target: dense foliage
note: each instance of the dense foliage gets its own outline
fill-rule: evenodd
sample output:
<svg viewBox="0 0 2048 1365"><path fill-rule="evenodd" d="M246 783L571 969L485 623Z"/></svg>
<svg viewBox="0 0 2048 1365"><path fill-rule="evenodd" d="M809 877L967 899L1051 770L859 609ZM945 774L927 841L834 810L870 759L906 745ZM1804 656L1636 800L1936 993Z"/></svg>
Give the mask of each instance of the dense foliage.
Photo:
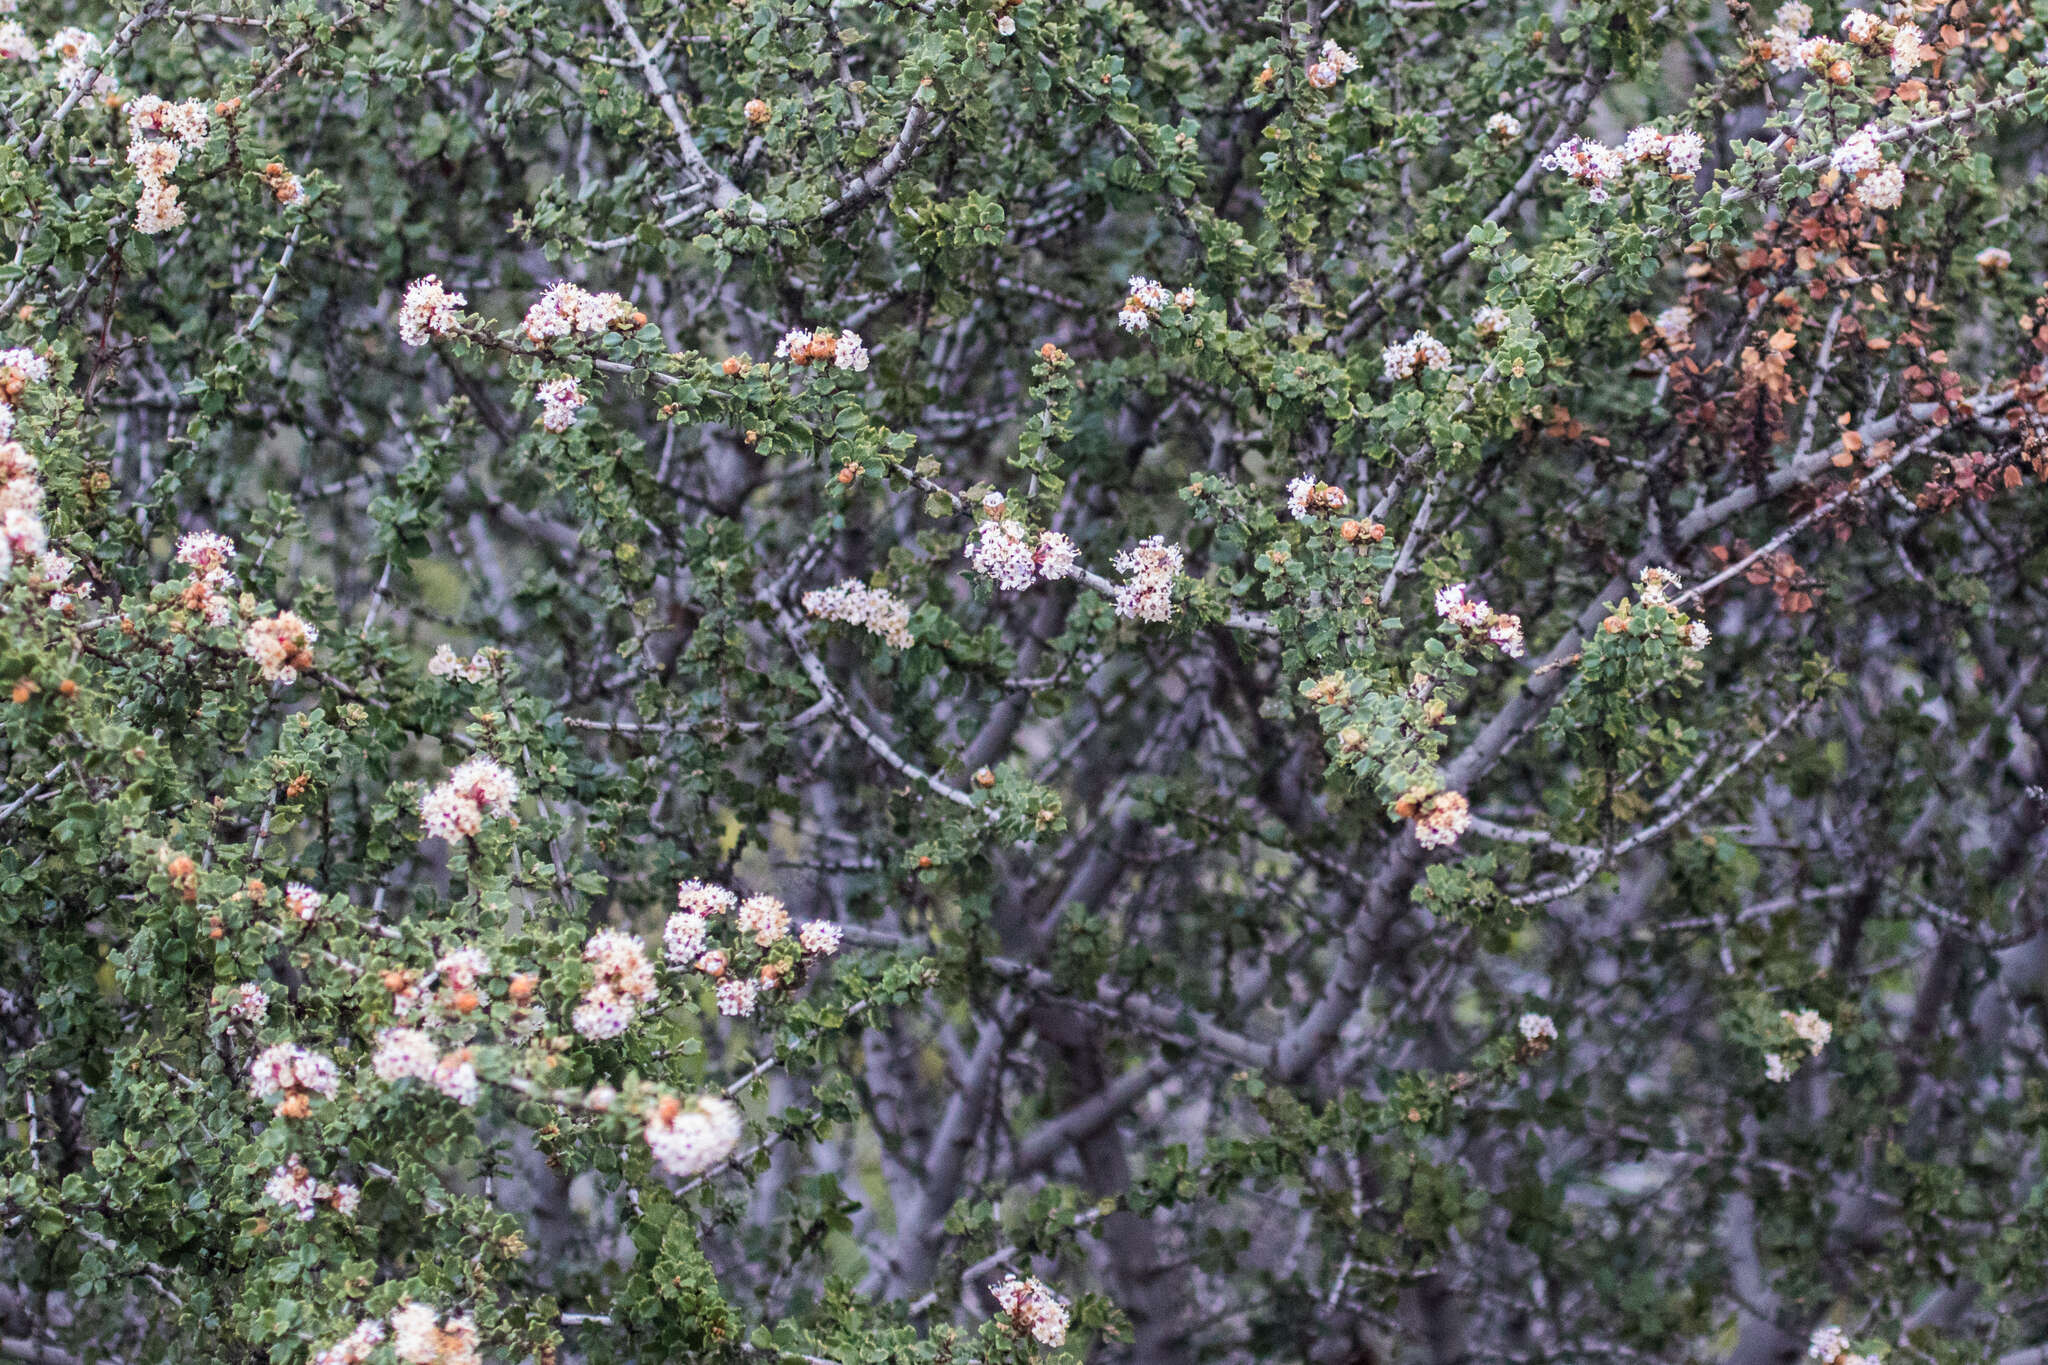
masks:
<svg viewBox="0 0 2048 1365"><path fill-rule="evenodd" d="M1635 0L519 0L62 3L0 21L0 1027L0 1357L41 1362L1093 1362L1964 1361L2048 1359L2048 838L2048 400L2045 31L2015 0L1872 8Z"/></svg>

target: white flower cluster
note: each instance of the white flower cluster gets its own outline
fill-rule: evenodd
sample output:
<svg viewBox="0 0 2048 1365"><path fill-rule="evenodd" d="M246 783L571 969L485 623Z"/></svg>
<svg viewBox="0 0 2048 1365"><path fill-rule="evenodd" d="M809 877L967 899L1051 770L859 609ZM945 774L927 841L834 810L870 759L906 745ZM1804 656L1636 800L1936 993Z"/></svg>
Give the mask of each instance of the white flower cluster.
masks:
<svg viewBox="0 0 2048 1365"><path fill-rule="evenodd" d="M345 1337L314 1354L310 1365L362 1365L384 1340L387 1334L383 1320L369 1319L360 1323Z"/></svg>
<svg viewBox="0 0 2048 1365"><path fill-rule="evenodd" d="M978 524L976 536L964 552L972 568L1005 590L1022 591L1040 579L1051 581L1072 577L1078 570L1078 551L1073 541L1061 532L1043 531L1034 539L1022 524L1006 516L1003 494L991 492L981 502L986 517Z"/></svg>
<svg viewBox="0 0 2048 1365"><path fill-rule="evenodd" d="M592 965L594 980L573 1012L572 1023L576 1032L587 1039L602 1040L620 1037L658 993L654 970L640 937L612 929L602 929L593 934L584 947L583 960Z"/></svg>
<svg viewBox="0 0 2048 1365"><path fill-rule="evenodd" d="M909 628L910 607L886 590L869 588L850 578L829 589L806 591L801 600L805 611L813 617L862 626L893 648L906 650L915 642Z"/></svg>
<svg viewBox="0 0 2048 1365"><path fill-rule="evenodd" d="M644 1137L655 1162L667 1174L685 1178L698 1175L725 1162L735 1150L743 1131L739 1109L723 1096L705 1094L685 1103L673 1097L663 1097L648 1114Z"/></svg>
<svg viewBox="0 0 2048 1365"><path fill-rule="evenodd" d="M1185 312L1193 309L1199 301L1195 291L1187 286L1172 294L1161 284L1141 275L1133 275L1128 282L1128 295L1118 315L1118 323L1124 330L1136 333L1148 330L1154 316L1171 303Z"/></svg>
<svg viewBox="0 0 2048 1365"><path fill-rule="evenodd" d="M68 26L59 30L44 46L43 55L59 62L56 80L60 88L69 88L77 85L84 79L104 50L104 45L98 36L82 29ZM89 92L104 96L117 88L118 83L111 74L103 71L94 76Z"/></svg>
<svg viewBox="0 0 2048 1365"><path fill-rule="evenodd" d="M710 946L711 921L733 910L735 934L750 939L755 949L771 949L788 938L792 920L783 901L771 895L756 895L743 901L729 890L693 878L678 885L678 911L667 921L662 939L668 964L678 968L690 967L717 980L715 991L719 1013L733 1017L750 1017L757 1007L760 989L780 986L789 968L786 956L765 961L754 979L732 972L732 955L724 949ZM802 961L809 961L838 953L844 933L838 924L812 920L800 927L796 938Z"/></svg>
<svg viewBox="0 0 2048 1365"><path fill-rule="evenodd" d="M284 1164L276 1167L266 1183L264 1193L266 1198L289 1209L299 1221L311 1221L318 1205L325 1204L344 1216L352 1215L360 1201L360 1190L352 1184L316 1182L296 1152Z"/></svg>
<svg viewBox="0 0 2048 1365"><path fill-rule="evenodd" d="M1879 1357L1858 1354L1852 1351L1849 1337L1839 1326L1828 1324L1817 1329L1811 1334L1807 1356L1821 1365L1879 1365Z"/></svg>
<svg viewBox="0 0 2048 1365"><path fill-rule="evenodd" d="M1398 382L1412 377L1423 370L1446 370L1452 362L1451 350L1426 331L1418 331L1405 341L1383 348L1382 361L1385 378L1391 382Z"/></svg>
<svg viewBox="0 0 2048 1365"><path fill-rule="evenodd" d="M1572 182L1588 189L1591 202L1606 202L1610 186L1637 169L1661 164L1673 178L1690 178L1698 174L1703 164L1706 146L1701 134L1688 130L1669 135L1645 124L1630 131L1620 148L1609 147L1595 140L1574 136L1549 151L1541 162L1542 168L1563 174Z"/></svg>
<svg viewBox="0 0 2048 1365"><path fill-rule="evenodd" d="M310 646L317 638L317 629L290 610L252 622L243 631L243 652L257 663L265 680L289 685L296 681L300 670L312 668L313 662Z"/></svg>
<svg viewBox="0 0 2048 1365"><path fill-rule="evenodd" d="M1852 10L1844 15L1840 30L1849 43L1871 51L1882 51L1888 58L1890 70L1895 77L1908 77L1929 55L1920 29L1913 23L1910 6L1894 6L1892 22L1866 11ZM1812 21L1810 12L1805 5L1789 5L1780 10L1777 24L1766 34L1773 56L1773 63L1781 70L1802 69L1823 70L1831 63L1848 55L1842 46L1819 37L1802 37Z"/></svg>
<svg viewBox="0 0 2048 1365"><path fill-rule="evenodd" d="M563 337L598 335L623 323L630 325L633 314L632 306L617 293L592 293L569 281L558 281L546 289L525 315L522 326L529 340L541 345Z"/></svg>
<svg viewBox="0 0 2048 1365"><path fill-rule="evenodd" d="M267 1047L252 1060L249 1070L249 1088L254 1099L265 1100L274 1094L281 1097L274 1111L275 1116L283 1118L303 1118L310 1112L311 1096L332 1099L338 1091L339 1078L335 1065L326 1055L289 1043L278 1043Z"/></svg>
<svg viewBox="0 0 2048 1365"><path fill-rule="evenodd" d="M1013 1274L989 1288L1007 1318L1006 1326L1021 1337L1027 1335L1046 1347L1057 1348L1065 1343L1069 1322L1068 1311L1047 1286L1034 1277L1020 1277Z"/></svg>
<svg viewBox="0 0 2048 1365"><path fill-rule="evenodd" d="M1347 504L1347 497L1342 489L1305 475L1292 479L1288 485L1288 509L1291 516L1298 520L1306 520L1318 514L1332 514L1343 511Z"/></svg>
<svg viewBox="0 0 2048 1365"><path fill-rule="evenodd" d="M1359 65L1356 57L1333 41L1325 40L1317 59L1308 63L1305 76L1312 88L1327 89L1337 84L1342 76L1355 72Z"/></svg>
<svg viewBox="0 0 2048 1365"><path fill-rule="evenodd" d="M1491 345L1507 332L1511 320L1507 311L1495 305L1485 305L1474 312L1472 323L1475 333L1482 344Z"/></svg>
<svg viewBox="0 0 2048 1365"><path fill-rule="evenodd" d="M466 1045L443 1050L428 1031L403 1025L380 1029L371 1063L374 1075L389 1085L408 1079L418 1080L464 1107L474 1106L480 1096L481 1082L475 1067L475 1051Z"/></svg>
<svg viewBox="0 0 2048 1365"><path fill-rule="evenodd" d="M573 376L558 376L541 381L536 387L535 397L542 407L540 423L544 430L557 434L567 431L576 422L576 413L588 402L577 381Z"/></svg>
<svg viewBox="0 0 2048 1365"><path fill-rule="evenodd" d="M1671 594L1681 590L1682 584L1678 574L1667 568L1651 566L1641 570L1637 585L1637 596L1640 604L1669 608ZM1704 622L1688 618L1676 612L1683 623L1684 642L1690 649L1703 650L1711 641L1711 632Z"/></svg>
<svg viewBox="0 0 2048 1365"><path fill-rule="evenodd" d="M1536 1050L1543 1050L1558 1037L1556 1026L1550 1016L1536 1013L1524 1013L1519 1018L1517 1028L1524 1041Z"/></svg>
<svg viewBox="0 0 2048 1365"><path fill-rule="evenodd" d="M457 835L473 836L481 830L485 814L507 819L520 794L515 776L489 756L477 755L457 766L443 783L424 794L419 804L424 836L452 841Z"/></svg>
<svg viewBox="0 0 2048 1365"><path fill-rule="evenodd" d="M299 881L286 884L284 900L287 913L301 923L310 923L316 918L321 902L321 894L314 888Z"/></svg>
<svg viewBox="0 0 2048 1365"><path fill-rule="evenodd" d="M1672 352L1688 349L1690 345L1693 313L1689 304L1680 303L1662 310L1653 321L1653 328L1658 337Z"/></svg>
<svg viewBox="0 0 2048 1365"><path fill-rule="evenodd" d="M1830 168L1855 180L1854 195L1858 202L1870 209L1895 209L1902 200L1904 185L1903 170L1896 164L1885 163L1882 158L1879 130L1872 124L1854 131L1836 147L1830 158Z"/></svg>
<svg viewBox="0 0 2048 1365"><path fill-rule="evenodd" d="M229 595L237 580L226 566L236 555L236 548L230 538L215 532L202 530L188 533L180 538L176 551L177 562L193 570L181 594L181 604L188 609L200 613L208 624L217 628L228 624L234 609L234 601Z"/></svg>
<svg viewBox="0 0 2048 1365"><path fill-rule="evenodd" d="M1435 608L1439 616L1473 635L1482 635L1509 658L1520 658L1526 650L1519 616L1495 611L1483 600L1469 597L1464 583L1454 583L1439 589L1435 595Z"/></svg>
<svg viewBox="0 0 2048 1365"><path fill-rule="evenodd" d="M429 674L437 678L458 680L470 683L480 682L492 674L497 651L487 647L479 650L466 658L455 653L450 645L443 643L437 647L427 666Z"/></svg>
<svg viewBox="0 0 2048 1365"><path fill-rule="evenodd" d="M227 998L224 1011L233 1021L253 1025L261 1023L267 1015L270 1003L270 996L261 986L251 982L240 984Z"/></svg>
<svg viewBox="0 0 2048 1365"><path fill-rule="evenodd" d="M408 1301L393 1313L390 1320L393 1355L404 1365L480 1365L477 1328L472 1318L466 1315L453 1316L440 1320L430 1306Z"/></svg>
<svg viewBox="0 0 2048 1365"><path fill-rule="evenodd" d="M1818 1057L1832 1037L1832 1026L1814 1010L1795 1012L1781 1009L1780 1018L1798 1039L1808 1045L1810 1057ZM1766 1075L1771 1081L1781 1083L1790 1081L1795 1073L1801 1059L1795 1058L1788 1060L1783 1054L1773 1052L1765 1054Z"/></svg>
<svg viewBox="0 0 2048 1365"><path fill-rule="evenodd" d="M153 94L137 98L128 108L131 143L126 157L141 186L134 227L149 236L182 226L188 219L177 188L170 179L180 164L184 149L203 147L209 132L209 117L204 105L197 101L170 103Z"/></svg>
<svg viewBox="0 0 2048 1365"><path fill-rule="evenodd" d="M1448 790L1432 792L1417 787L1404 794L1394 805L1396 815L1412 822L1418 843L1426 849L1452 846L1471 825L1469 802L1462 793Z"/></svg>
<svg viewBox="0 0 2048 1365"><path fill-rule="evenodd" d="M1114 603L1117 614L1128 619L1152 622L1164 622L1170 619L1172 611L1171 593L1174 582L1181 573L1184 555L1180 547L1166 542L1162 536L1154 535L1119 553L1113 562L1115 570L1128 580L1115 588Z"/></svg>
<svg viewBox="0 0 2048 1365"><path fill-rule="evenodd" d="M1979 251L1974 258L1979 268L1987 273L2001 272L2010 268L2012 260L2010 250L1996 246L1989 246Z"/></svg>
<svg viewBox="0 0 2048 1365"><path fill-rule="evenodd" d="M869 367L870 357L860 335L851 331L791 329L779 341L774 358L786 360L799 367L828 363L840 370L863 372Z"/></svg>
<svg viewBox="0 0 2048 1365"><path fill-rule="evenodd" d="M13 438L16 416L14 407L29 384L46 382L50 372L48 359L25 347L0 350L0 575L9 572L16 563L38 561L38 574L52 591L61 594L73 566L65 556L46 557L48 534L40 511L46 494L39 477L39 461Z"/></svg>
<svg viewBox="0 0 2048 1365"><path fill-rule="evenodd" d="M1522 136L1524 130L1521 121L1512 114L1502 111L1490 116L1485 126L1488 133L1504 143L1514 142Z"/></svg>
<svg viewBox="0 0 2048 1365"><path fill-rule="evenodd" d="M467 301L462 293L449 290L432 274L411 282L406 289L398 317L398 330L402 341L413 347L425 346L432 339L443 339L456 335L460 325L460 311Z"/></svg>

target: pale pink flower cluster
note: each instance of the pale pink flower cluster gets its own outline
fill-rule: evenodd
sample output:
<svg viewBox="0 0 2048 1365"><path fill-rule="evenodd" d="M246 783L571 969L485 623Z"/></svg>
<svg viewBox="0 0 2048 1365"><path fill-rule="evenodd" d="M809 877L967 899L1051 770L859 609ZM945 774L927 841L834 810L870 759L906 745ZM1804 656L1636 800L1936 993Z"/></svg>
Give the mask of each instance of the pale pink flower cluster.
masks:
<svg viewBox="0 0 2048 1365"><path fill-rule="evenodd" d="M464 294L446 289L437 276L431 274L412 282L406 289L398 317L398 329L401 340L411 347L421 347L436 339L444 339L456 335L460 328L460 311L467 301Z"/></svg>
<svg viewBox="0 0 2048 1365"><path fill-rule="evenodd" d="M1306 520L1318 514L1332 514L1343 511L1347 504L1347 497L1342 489L1305 475L1292 479L1288 485L1288 509L1291 516L1298 520Z"/></svg>
<svg viewBox="0 0 2048 1365"><path fill-rule="evenodd" d="M249 1086L252 1097L262 1101L273 1095L282 1096L274 1112L279 1117L303 1117L308 1112L312 1095L331 1100L338 1091L339 1077L333 1061L325 1055L290 1043L278 1043L264 1049L249 1065Z"/></svg>
<svg viewBox="0 0 2048 1365"><path fill-rule="evenodd" d="M1114 601L1117 614L1125 618L1156 623L1169 620L1172 612L1171 590L1182 569L1184 557L1181 547L1166 542L1162 536L1154 535L1119 553L1112 564L1116 571L1126 576L1127 582L1115 588Z"/></svg>
<svg viewBox="0 0 2048 1365"><path fill-rule="evenodd" d="M287 912L295 919L302 923L310 923L316 918L321 902L321 894L309 885L297 882L286 884L284 900Z"/></svg>
<svg viewBox="0 0 2048 1365"><path fill-rule="evenodd" d="M260 1023L267 1015L270 1003L270 996L261 986L254 983L243 983L234 990L228 998L225 1009L229 1017L238 1022L254 1025Z"/></svg>
<svg viewBox="0 0 2048 1365"><path fill-rule="evenodd" d="M38 45L17 20L0 21L0 60L15 61L34 59L38 52Z"/></svg>
<svg viewBox="0 0 2048 1365"><path fill-rule="evenodd" d="M477 1329L473 1319L467 1315L451 1316L441 1321L430 1306L408 1301L393 1313L390 1320L392 1352L403 1365L480 1365Z"/></svg>
<svg viewBox="0 0 2048 1365"><path fill-rule="evenodd" d="M621 1036L656 993L656 976L640 938L614 929L602 929L591 936L582 954L585 961L593 966L594 980L575 1009L571 1023L579 1035L596 1041Z"/></svg>
<svg viewBox="0 0 2048 1365"><path fill-rule="evenodd" d="M1039 532L1035 540L1021 523L1004 515L1004 500L1001 494L989 493L982 502L987 515L977 526L976 539L970 542L965 553L972 568L1005 590L1022 591L1038 580L1053 581L1073 576L1078 570L1078 549L1070 538L1057 531Z"/></svg>
<svg viewBox="0 0 2048 1365"><path fill-rule="evenodd" d="M1418 331L1404 341L1382 348L1383 374L1390 383L1405 380L1425 370L1445 370L1452 364L1452 355L1448 348L1426 331Z"/></svg>
<svg viewBox="0 0 2048 1365"><path fill-rule="evenodd" d="M170 103L153 94L139 97L129 108L131 143L126 157L141 186L135 221L136 230L149 236L182 226L188 219L176 186L170 180L182 158L181 147L199 148L207 141L210 120L204 105L197 101Z"/></svg>
<svg viewBox="0 0 2048 1365"><path fill-rule="evenodd" d="M907 649L915 642L909 628L910 607L886 590L869 588L850 577L833 588L807 591L801 599L804 608L811 616L861 626L882 639L889 647Z"/></svg>
<svg viewBox="0 0 2048 1365"><path fill-rule="evenodd" d="M457 835L473 836L480 831L486 814L499 818L510 817L519 795L518 783L510 772L489 756L476 755L458 766L443 783L422 796L419 807L424 835L452 841Z"/></svg>
<svg viewBox="0 0 2048 1365"><path fill-rule="evenodd" d="M829 362L837 370L864 372L870 364L870 356L859 334L849 330L836 332L824 329L813 330L798 328L787 331L778 343L774 358L786 360L799 367Z"/></svg>
<svg viewBox="0 0 2048 1365"><path fill-rule="evenodd" d="M1355 56L1334 42L1326 40L1322 46L1318 58L1307 65L1306 76L1309 84L1318 90L1332 87L1345 75L1356 71L1359 65Z"/></svg>
<svg viewBox="0 0 2048 1365"><path fill-rule="evenodd" d="M741 1116L736 1106L722 1096L706 1094L684 1104L671 1097L663 1098L648 1115L644 1137L655 1162L666 1174L684 1178L699 1175L725 1162L736 1149L743 1130Z"/></svg>
<svg viewBox="0 0 2048 1365"><path fill-rule="evenodd" d="M493 671L495 651L489 648L480 649L466 658L456 654L448 644L441 643L427 664L429 674L437 678L458 680L471 683L479 682L488 677Z"/></svg>
<svg viewBox="0 0 2048 1365"><path fill-rule="evenodd" d="M346 1336L318 1352L312 1357L311 1365L362 1365L385 1339L386 1329L381 1319L370 1319L360 1323Z"/></svg>
<svg viewBox="0 0 2048 1365"><path fill-rule="evenodd" d="M592 293L569 281L559 281L547 288L526 314L522 326L528 340L543 344L559 338L600 334L631 318L632 306L617 293Z"/></svg>
<svg viewBox="0 0 2048 1365"><path fill-rule="evenodd" d="M547 432L560 434L575 424L577 411L588 402L576 379L570 376L559 376L542 381L536 388L535 397L542 407L540 424Z"/></svg>
<svg viewBox="0 0 2048 1365"><path fill-rule="evenodd" d="M1482 635L1509 658L1521 658L1525 645L1519 616L1496 611L1482 600L1470 597L1464 583L1454 583L1439 589L1435 595L1435 607L1439 616L1471 634Z"/></svg>
<svg viewBox="0 0 2048 1365"><path fill-rule="evenodd" d="M254 621L244 629L243 652L258 665L266 681L290 684L296 681L300 670L311 668L313 663L310 645L317 640L317 629L289 610L275 616Z"/></svg>
<svg viewBox="0 0 2048 1365"><path fill-rule="evenodd" d="M1034 1277L1020 1277L1013 1274L990 1287L990 1291L1006 1315L1008 1328L1020 1336L1027 1335L1048 1348L1057 1348L1064 1344L1069 1324L1068 1312L1047 1286Z"/></svg>

